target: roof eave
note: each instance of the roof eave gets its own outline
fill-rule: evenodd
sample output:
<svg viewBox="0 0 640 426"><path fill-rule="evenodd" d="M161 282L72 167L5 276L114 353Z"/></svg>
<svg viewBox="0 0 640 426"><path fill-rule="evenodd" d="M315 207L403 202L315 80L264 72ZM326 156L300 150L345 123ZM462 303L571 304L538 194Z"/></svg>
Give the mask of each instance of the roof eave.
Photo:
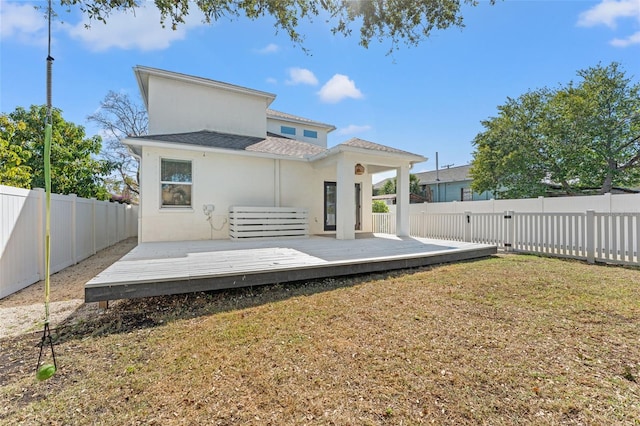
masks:
<svg viewBox="0 0 640 426"><path fill-rule="evenodd" d="M366 155L376 155L388 158L393 158L402 159L411 163L412 165L418 163L427 161L427 158L420 155L406 152L392 152L377 150L355 147L342 144L328 149L327 151L317 154L309 158L312 162L333 155L344 152L354 153Z"/></svg>
<svg viewBox="0 0 640 426"><path fill-rule="evenodd" d="M133 68L146 106L148 102L148 77L152 75L169 79L197 84L204 86L213 87L253 96L265 98L267 102L267 107L275 100L276 96L275 94L226 83L204 78L145 66L138 65Z"/></svg>

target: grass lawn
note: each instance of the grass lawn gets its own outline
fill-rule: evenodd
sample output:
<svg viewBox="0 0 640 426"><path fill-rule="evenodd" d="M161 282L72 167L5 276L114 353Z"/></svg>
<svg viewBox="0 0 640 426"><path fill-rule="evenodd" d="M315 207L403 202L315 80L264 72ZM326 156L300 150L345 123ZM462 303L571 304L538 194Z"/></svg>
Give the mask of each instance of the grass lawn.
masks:
<svg viewBox="0 0 640 426"><path fill-rule="evenodd" d="M640 425L640 270L521 255L502 255L482 260L393 273L299 284L118 302L104 314L60 326L56 350L60 370L47 382L37 382L34 373L39 335L0 340L0 424L105 424L120 425L273 424L397 425L432 424L619 424Z"/></svg>

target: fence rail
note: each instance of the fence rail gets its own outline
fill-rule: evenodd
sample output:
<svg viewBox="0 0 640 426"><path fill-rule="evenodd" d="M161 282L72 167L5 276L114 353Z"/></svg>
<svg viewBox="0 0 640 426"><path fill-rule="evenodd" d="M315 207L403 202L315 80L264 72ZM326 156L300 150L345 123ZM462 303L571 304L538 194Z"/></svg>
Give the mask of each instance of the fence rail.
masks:
<svg viewBox="0 0 640 426"><path fill-rule="evenodd" d="M603 262L636 265L640 264L640 256L638 246L640 239L640 213L597 213L590 211L579 213L532 213L508 211L501 213L477 213L467 212L461 213L437 214L423 213L410 215L410 234L419 237L465 241L477 243L492 244L506 250L582 259L592 263L596 261ZM394 234L395 213L374 213L374 232Z"/></svg>
<svg viewBox="0 0 640 426"><path fill-rule="evenodd" d="M129 237L136 236L138 229L138 207L88 199L79 198L74 195L65 195L51 194L51 273L55 273L88 257L103 249ZM45 215L45 194L43 190L27 190L0 185L0 299L44 278L44 237Z"/></svg>

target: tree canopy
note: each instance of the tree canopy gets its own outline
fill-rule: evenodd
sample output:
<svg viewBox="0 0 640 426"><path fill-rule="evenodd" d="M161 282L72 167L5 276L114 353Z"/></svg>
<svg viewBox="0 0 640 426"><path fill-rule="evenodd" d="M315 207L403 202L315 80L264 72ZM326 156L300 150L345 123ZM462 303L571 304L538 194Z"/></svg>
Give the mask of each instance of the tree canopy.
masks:
<svg viewBox="0 0 640 426"><path fill-rule="evenodd" d="M31 180L31 167L27 164L32 154L29 150L14 142L16 132L25 130L26 125L22 122L15 122L6 115L2 114L0 117L0 184L11 186L24 188L28 186Z"/></svg>
<svg viewBox="0 0 640 426"><path fill-rule="evenodd" d="M101 155L114 166L113 172L107 179L107 185L112 194L118 194L124 200L136 199L139 194L139 162L120 141L128 136L141 136L147 134L148 126L148 117L146 109L140 104L135 102L126 94L109 91L100 104L100 110L86 118L97 125L105 132L105 144Z"/></svg>
<svg viewBox="0 0 640 426"><path fill-rule="evenodd" d="M389 209L387 205L384 201L380 200L373 200L372 205L372 212L375 213L388 213Z"/></svg>
<svg viewBox="0 0 640 426"><path fill-rule="evenodd" d="M478 0L386 0L382 1L360 0L248 0L242 1L226 0L154 0L155 5L161 13L161 25L168 24L174 29L185 22L185 18L196 8L203 14L205 22L209 23L224 18L246 17L253 20L270 15L275 21L276 31L284 31L294 43L302 45L304 37L298 30L301 21L313 22L316 18L330 23L332 33L351 37L354 27L359 27L360 44L366 48L372 40L390 39L394 49L401 40L410 45L416 45L431 34L432 30L442 30L452 26L463 27L463 19L460 8L464 4L475 6ZM117 10L135 10L142 3L138 0L59 0L63 6L78 5L83 13L93 20L107 22L110 13Z"/></svg>
<svg viewBox="0 0 640 426"><path fill-rule="evenodd" d="M554 89L544 88L530 91L514 99L509 97L504 105L498 106L498 115L481 122L485 130L477 135L473 142L475 149L470 174L473 179L472 188L475 192L491 191L501 198L521 198L545 195L551 187L562 194L570 195L594 191L607 194L614 187L626 187L640 184L640 83L633 84L618 62L605 66L599 65L576 72L582 80Z"/></svg>
<svg viewBox="0 0 640 426"><path fill-rule="evenodd" d="M109 195L102 178L109 173L112 167L108 161L95 159L94 156L100 152L101 140L98 135L86 139L84 127L63 120L61 110L53 108L52 113L51 184L52 192L63 194L73 193L86 198L107 199ZM39 187L44 189L44 129L47 110L46 106L34 106L27 110L19 106L12 113L0 115L0 183L30 189Z"/></svg>
<svg viewBox="0 0 640 426"><path fill-rule="evenodd" d="M385 181L383 186L380 188L378 193L381 195L386 194L396 194L397 179L396 177L390 178ZM418 195L421 195L420 180L417 175L413 174L409 174L410 182L410 193Z"/></svg>

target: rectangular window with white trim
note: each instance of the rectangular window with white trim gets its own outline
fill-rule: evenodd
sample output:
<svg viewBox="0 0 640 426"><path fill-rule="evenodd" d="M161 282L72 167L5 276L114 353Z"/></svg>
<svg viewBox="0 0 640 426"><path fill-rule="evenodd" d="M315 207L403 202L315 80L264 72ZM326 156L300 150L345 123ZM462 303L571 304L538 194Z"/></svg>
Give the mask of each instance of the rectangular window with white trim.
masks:
<svg viewBox="0 0 640 426"><path fill-rule="evenodd" d="M192 205L192 162L187 160L161 159L161 208L190 208Z"/></svg>

